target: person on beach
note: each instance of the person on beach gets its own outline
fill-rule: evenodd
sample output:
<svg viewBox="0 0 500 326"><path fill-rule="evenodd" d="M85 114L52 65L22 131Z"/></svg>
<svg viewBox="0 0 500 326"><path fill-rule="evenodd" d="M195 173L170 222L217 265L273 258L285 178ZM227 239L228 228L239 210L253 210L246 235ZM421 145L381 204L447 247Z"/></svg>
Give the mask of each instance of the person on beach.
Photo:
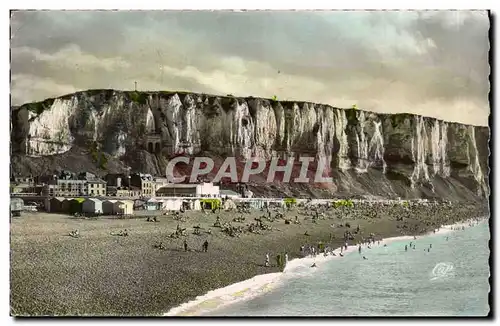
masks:
<svg viewBox="0 0 500 326"><path fill-rule="evenodd" d="M361 243L358 248L358 251L360 255L361 253L361 249L362 251L361 245Z"/></svg>
<svg viewBox="0 0 500 326"><path fill-rule="evenodd" d="M282 269L283 263L282 259L282 255L280 254L278 254L276 258L277 262L277 266L281 269Z"/></svg>
<svg viewBox="0 0 500 326"><path fill-rule="evenodd" d="M203 251L206 252L208 251L208 242L206 239L205 242L203 244Z"/></svg>
<svg viewBox="0 0 500 326"><path fill-rule="evenodd" d="M188 249L188 245L186 240L184 240L184 249L187 253Z"/></svg>
<svg viewBox="0 0 500 326"><path fill-rule="evenodd" d="M405 251L408 251L408 247L409 246L405 245Z"/></svg>
<svg viewBox="0 0 500 326"><path fill-rule="evenodd" d="M269 267L270 263L269 262L269 253L266 253L265 267Z"/></svg>
<svg viewBox="0 0 500 326"><path fill-rule="evenodd" d="M311 265L311 268L313 268L317 267L315 262L314 264L313 262L313 265Z"/></svg>
<svg viewBox="0 0 500 326"><path fill-rule="evenodd" d="M432 248L432 244L431 245L430 243L429 248Z"/></svg>

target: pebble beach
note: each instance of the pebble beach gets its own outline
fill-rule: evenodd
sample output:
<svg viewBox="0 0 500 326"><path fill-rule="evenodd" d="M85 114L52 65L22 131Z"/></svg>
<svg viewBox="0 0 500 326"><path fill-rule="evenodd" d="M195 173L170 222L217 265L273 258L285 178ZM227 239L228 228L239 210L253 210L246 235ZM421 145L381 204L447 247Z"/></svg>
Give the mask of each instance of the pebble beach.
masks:
<svg viewBox="0 0 500 326"><path fill-rule="evenodd" d="M354 231L359 227L349 245L361 242L372 234L378 239L428 233L443 225L449 225L477 216L489 215L486 204L437 205L404 207L399 205L375 207L361 205L354 207L330 208L295 207L290 210L252 211L239 212L235 210L215 212L189 211L181 214L157 215L157 222L149 222L144 218L121 219L108 217L96 219L75 218L65 215L41 213L26 213L11 220L11 314L17 316L71 315L75 316L161 316L171 309L208 292L263 274L281 272L274 258L278 254L287 252L290 259L303 257L299 247L307 244L314 245L321 242L334 249L343 244L346 230ZM223 226L228 224L245 231L231 235L214 226L218 215ZM267 227L257 233L249 232L249 224L255 224L258 217ZM184 235L175 238L170 236L179 228L184 230ZM271 267L264 266L266 253L270 254ZM79 237L68 236L72 230L78 230ZM201 245L208 241L208 251L204 252ZM200 233L195 235L195 226L200 226ZM127 236L117 236L126 229ZM184 250L184 241L188 246L188 250ZM319 210L319 218L313 218ZM244 219L236 223L237 218Z"/></svg>

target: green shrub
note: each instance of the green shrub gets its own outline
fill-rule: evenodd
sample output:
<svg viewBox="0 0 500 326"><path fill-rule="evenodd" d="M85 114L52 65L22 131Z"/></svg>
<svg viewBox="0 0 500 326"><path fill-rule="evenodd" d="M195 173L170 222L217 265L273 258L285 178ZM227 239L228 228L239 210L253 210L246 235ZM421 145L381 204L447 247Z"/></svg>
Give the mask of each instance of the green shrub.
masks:
<svg viewBox="0 0 500 326"><path fill-rule="evenodd" d="M107 158L104 153L100 153L99 167L104 170L108 169L107 168L108 159Z"/></svg>
<svg viewBox="0 0 500 326"><path fill-rule="evenodd" d="M54 101L54 99L48 99L41 102L37 102L26 104L25 106L27 110L32 112L38 115L42 114L46 109L50 109Z"/></svg>
<svg viewBox="0 0 500 326"><path fill-rule="evenodd" d="M338 200L333 203L335 208L342 207L354 207L354 202L351 200Z"/></svg>
<svg viewBox="0 0 500 326"><path fill-rule="evenodd" d="M97 152L98 151L95 151L91 150L91 156L94 163L97 163L99 160L99 156Z"/></svg>
<svg viewBox="0 0 500 326"><path fill-rule="evenodd" d="M141 104L143 105L147 103L147 94L135 91L130 93L129 92L129 96L131 100L131 101L137 104Z"/></svg>
<svg viewBox="0 0 500 326"><path fill-rule="evenodd" d="M355 109L348 109L346 110L345 111L346 117L349 125L356 125L358 122L357 114L357 110Z"/></svg>

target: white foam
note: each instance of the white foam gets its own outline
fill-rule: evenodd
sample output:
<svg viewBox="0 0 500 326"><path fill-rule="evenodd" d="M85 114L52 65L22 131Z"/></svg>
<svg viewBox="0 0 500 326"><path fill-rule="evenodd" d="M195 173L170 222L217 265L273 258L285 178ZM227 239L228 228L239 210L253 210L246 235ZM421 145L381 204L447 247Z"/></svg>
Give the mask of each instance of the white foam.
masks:
<svg viewBox="0 0 500 326"><path fill-rule="evenodd" d="M234 303L249 299L266 292L273 288L278 281L282 273L271 273L254 276L253 278L218 289L209 292L203 296L199 296L195 299L189 302L172 309L163 316L197 316L207 312L215 310Z"/></svg>
<svg viewBox="0 0 500 326"><path fill-rule="evenodd" d="M315 256L309 256L290 260L282 273L273 273L258 275L250 279L211 291L190 301L172 309L163 316L198 316L206 313L211 312L235 303L249 300L270 290L277 287L284 279L292 277L301 277L314 275L315 272L321 269L321 266L330 261L342 258L340 255L341 251L340 247L332 251L336 256L330 254L326 256L319 254ZM485 218L481 219L473 218L465 221L449 225L444 225L432 232L418 236L409 236L409 235L386 238L381 240L376 246L382 246L393 242L409 240L433 234L445 234L458 229L463 226L468 227L472 221L476 223L487 219ZM343 255L354 252L358 249L358 245L349 245L346 250L342 250ZM316 264L316 268L311 268L312 264Z"/></svg>

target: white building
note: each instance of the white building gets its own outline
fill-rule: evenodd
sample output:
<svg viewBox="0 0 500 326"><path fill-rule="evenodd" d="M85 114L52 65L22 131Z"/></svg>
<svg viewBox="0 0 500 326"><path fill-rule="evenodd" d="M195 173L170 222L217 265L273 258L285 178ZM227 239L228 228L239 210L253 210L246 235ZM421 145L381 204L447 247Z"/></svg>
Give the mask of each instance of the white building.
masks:
<svg viewBox="0 0 500 326"><path fill-rule="evenodd" d="M171 183L162 187L155 192L158 197L195 197L216 198L220 196L220 191L219 186L214 185L211 183L189 184L179 184Z"/></svg>
<svg viewBox="0 0 500 326"><path fill-rule="evenodd" d="M161 188L170 184L171 184L168 179L168 178L155 177L154 181L156 189L154 190L157 190Z"/></svg>
<svg viewBox="0 0 500 326"><path fill-rule="evenodd" d="M87 213L97 213L102 214L103 210L102 201L98 199L94 198L87 198L82 204L82 212Z"/></svg>
<svg viewBox="0 0 500 326"><path fill-rule="evenodd" d="M219 197L220 195L220 187L215 185L212 183L202 183L197 185L197 197Z"/></svg>

